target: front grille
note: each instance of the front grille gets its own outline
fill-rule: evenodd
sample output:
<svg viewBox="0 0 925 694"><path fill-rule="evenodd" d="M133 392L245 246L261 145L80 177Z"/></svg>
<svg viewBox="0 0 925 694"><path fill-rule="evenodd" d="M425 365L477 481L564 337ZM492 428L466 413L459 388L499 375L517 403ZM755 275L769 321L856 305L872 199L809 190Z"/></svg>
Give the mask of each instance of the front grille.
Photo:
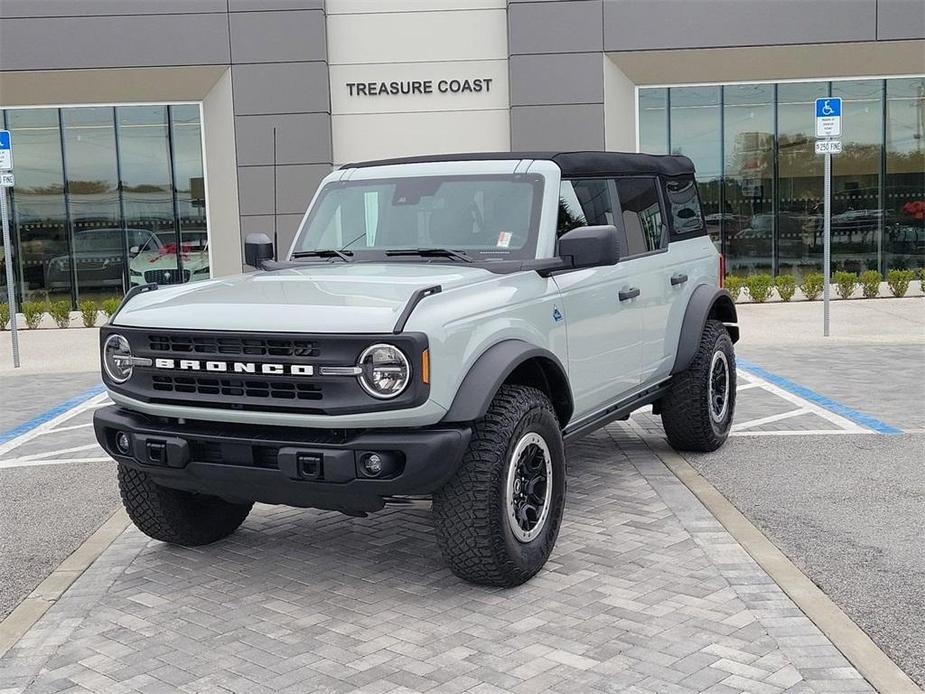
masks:
<svg viewBox="0 0 925 694"><path fill-rule="evenodd" d="M190 354L231 356L316 357L319 353L318 345L315 341L300 339L278 338L242 337L222 335L171 335L149 334L148 339L148 346L151 351L169 354Z"/></svg>
<svg viewBox="0 0 925 694"><path fill-rule="evenodd" d="M149 270L144 272L144 278L147 283L156 283L159 285L175 284L188 282L190 278L190 271L186 270L180 271L176 269L161 269L157 270Z"/></svg>
<svg viewBox="0 0 925 694"><path fill-rule="evenodd" d="M316 384L288 381L182 376L153 375L151 380L154 391L193 394L208 396L218 396L289 400L322 400L322 387Z"/></svg>

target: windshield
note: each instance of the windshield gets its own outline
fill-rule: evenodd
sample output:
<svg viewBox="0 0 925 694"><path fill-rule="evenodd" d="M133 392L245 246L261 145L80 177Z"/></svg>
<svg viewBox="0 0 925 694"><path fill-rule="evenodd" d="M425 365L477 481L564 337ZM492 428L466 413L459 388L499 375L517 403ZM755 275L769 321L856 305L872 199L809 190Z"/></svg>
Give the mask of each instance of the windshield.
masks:
<svg viewBox="0 0 925 694"><path fill-rule="evenodd" d="M459 251L476 261L499 259L508 260L534 257L543 183L542 175L437 176L370 180L328 184L322 190L294 246L295 254L316 251L338 250L352 253L356 260L379 260L387 258L453 262L445 257L404 255L388 257L386 252L415 249L445 249Z"/></svg>

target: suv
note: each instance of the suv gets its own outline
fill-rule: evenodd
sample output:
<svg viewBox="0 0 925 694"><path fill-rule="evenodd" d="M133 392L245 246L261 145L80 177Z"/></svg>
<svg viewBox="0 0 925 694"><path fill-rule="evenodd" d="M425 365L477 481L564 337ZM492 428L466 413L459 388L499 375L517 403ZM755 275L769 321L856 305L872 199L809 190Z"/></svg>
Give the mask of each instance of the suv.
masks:
<svg viewBox="0 0 925 694"><path fill-rule="evenodd" d="M739 338L735 305L721 284L720 258L707 234L691 162L685 157L597 152L452 154L348 164L324 178L283 261L274 261L273 243L263 234L247 236L245 260L259 271L185 286L135 286L101 334L103 377L114 404L94 414L95 436L117 462L121 496L133 522L152 538L182 545L204 545L233 533L256 502L335 510L360 517L390 504L431 500L437 540L452 571L473 583L518 586L540 570L554 546L562 519L566 489L565 444L647 405L661 415L668 439L675 448L711 452L725 441L734 415L736 379L733 344Z"/></svg>

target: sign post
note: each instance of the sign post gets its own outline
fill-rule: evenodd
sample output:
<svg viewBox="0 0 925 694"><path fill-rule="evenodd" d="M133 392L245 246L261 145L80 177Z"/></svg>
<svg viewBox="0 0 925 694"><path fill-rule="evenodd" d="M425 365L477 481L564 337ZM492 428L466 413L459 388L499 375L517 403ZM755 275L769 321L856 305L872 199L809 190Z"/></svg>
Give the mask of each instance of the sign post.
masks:
<svg viewBox="0 0 925 694"><path fill-rule="evenodd" d="M823 300L824 307L823 326L824 336L828 337L830 333L831 248L831 156L842 152L842 144L839 138L841 134L841 97L815 99L815 118L816 134L815 153L824 155L824 204L823 273L824 277Z"/></svg>
<svg viewBox="0 0 925 694"><path fill-rule="evenodd" d="M20 368L19 348L17 326L17 308L15 300L14 279L14 273L12 259L12 247L7 200L7 188L14 186L14 177L12 171L12 145L9 131L0 129L0 218L2 218L2 230L5 268L6 272L8 305L10 313L10 324L14 368Z"/></svg>

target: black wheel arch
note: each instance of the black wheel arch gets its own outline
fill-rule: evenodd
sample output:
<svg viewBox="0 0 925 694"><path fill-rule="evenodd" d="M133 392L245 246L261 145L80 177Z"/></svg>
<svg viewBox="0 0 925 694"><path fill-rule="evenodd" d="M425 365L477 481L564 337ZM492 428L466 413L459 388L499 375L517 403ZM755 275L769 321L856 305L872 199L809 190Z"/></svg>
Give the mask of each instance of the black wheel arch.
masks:
<svg viewBox="0 0 925 694"><path fill-rule="evenodd" d="M470 422L482 418L487 412L491 402L503 384L515 384L535 387L548 396L559 420L560 427L564 427L572 416L574 405L566 370L556 355L550 351L518 339L508 339L495 344L483 352L468 371L455 395L453 402L442 421L446 423L454 422Z"/></svg>
<svg viewBox="0 0 925 694"><path fill-rule="evenodd" d="M708 319L715 319L723 323L733 343L739 340L739 328L737 324L737 313L734 301L728 291L714 286L703 284L695 288L685 311L674 364L672 370L672 375L681 372L688 368L696 352Z"/></svg>

